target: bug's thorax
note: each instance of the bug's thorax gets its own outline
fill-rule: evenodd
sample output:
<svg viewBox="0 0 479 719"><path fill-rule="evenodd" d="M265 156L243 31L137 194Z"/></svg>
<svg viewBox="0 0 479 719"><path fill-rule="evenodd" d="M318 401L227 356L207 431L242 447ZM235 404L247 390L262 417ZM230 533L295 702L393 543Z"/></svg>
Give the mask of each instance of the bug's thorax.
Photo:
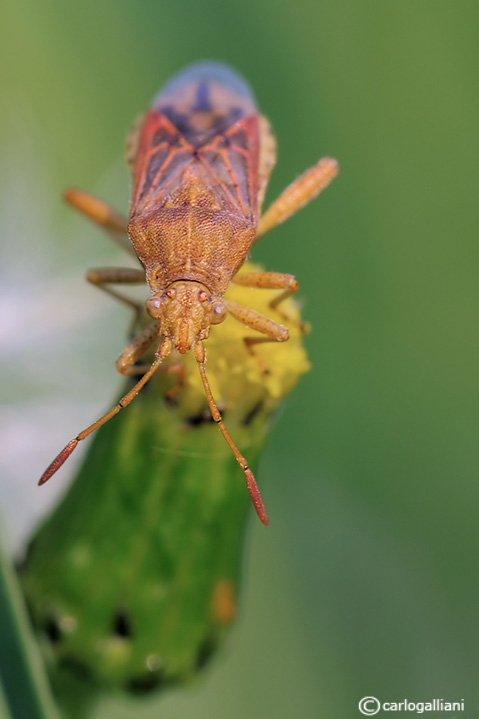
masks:
<svg viewBox="0 0 479 719"><path fill-rule="evenodd" d="M178 280L191 280L204 284L214 293L221 296L226 290L233 276L244 262L255 235L255 223L229 207L222 206L214 194L208 189L203 180L190 178L184 186L171 195L159 206L155 205L130 218L129 234L138 256L145 268L147 281L152 291L159 292Z"/></svg>
<svg viewBox="0 0 479 719"><path fill-rule="evenodd" d="M217 324L223 321L226 315L226 309L220 298L211 295L206 286L196 281L182 280L173 283L163 292L159 292L150 297L146 304L147 312L155 319L159 320L161 336L171 338L175 348L182 354L191 350L196 343L208 338L211 324Z"/></svg>

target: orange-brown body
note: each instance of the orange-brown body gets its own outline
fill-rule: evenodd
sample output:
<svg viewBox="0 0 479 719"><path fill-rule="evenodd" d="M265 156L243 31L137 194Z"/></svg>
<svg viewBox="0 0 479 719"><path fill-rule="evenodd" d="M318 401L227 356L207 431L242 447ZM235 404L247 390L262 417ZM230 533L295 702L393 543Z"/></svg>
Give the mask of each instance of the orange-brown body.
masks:
<svg viewBox="0 0 479 719"><path fill-rule="evenodd" d="M200 282L206 285L212 293L223 295L233 277L244 262L255 236L255 225L250 221L221 209L216 205L214 196L197 180L192 180L182 191L169 200L168 204L149 214L136 215L129 222L129 234L145 270L148 283L154 292L162 291L172 283L180 279Z"/></svg>
<svg viewBox="0 0 479 719"><path fill-rule="evenodd" d="M253 350L257 343L288 340L288 331L286 327L252 309L222 298L231 282L253 287L282 290L268 306L283 318L289 319L277 306L299 288L294 275L272 272L249 272L237 274L247 257L253 241L290 216L323 190L337 173L337 162L325 157L296 179L261 216L261 210L267 185L276 157L276 143L269 123L259 112L249 87L237 73L217 63L199 63L178 74L160 92L149 111L130 133L127 146L127 159L134 181L129 220L101 201L79 190L70 190L65 197L71 204L117 236L124 249L133 250L123 237L127 232L143 270L121 268L93 270L88 273L88 279L121 301L139 310L136 302L109 286L113 284L147 282L152 293L145 306L153 321L124 351L115 365L121 373L142 375L138 382L115 407L69 442L49 466L40 479L41 485L54 474L83 439L129 404L174 348L181 354L194 351L211 413L244 473L249 492L261 521L267 523L266 512L252 472L227 431L209 386L205 368L206 355L202 342L208 338L211 325L221 323L228 313L261 336L243 338L249 353L257 359L263 371L268 372ZM156 358L150 366L138 363L153 343L157 343Z"/></svg>
<svg viewBox="0 0 479 719"><path fill-rule="evenodd" d="M195 66L171 82L159 95L139 128L135 128L129 149L130 163L135 177L128 231L136 252L145 269L146 278L154 297L147 305L149 314L160 321L162 335L170 337L181 354L190 350L196 341L206 339L211 324L223 320L227 312L209 310L217 308L233 277L244 262L255 237L258 214L258 188L260 181L260 127L266 123L259 115L249 89L232 71L210 63Z"/></svg>

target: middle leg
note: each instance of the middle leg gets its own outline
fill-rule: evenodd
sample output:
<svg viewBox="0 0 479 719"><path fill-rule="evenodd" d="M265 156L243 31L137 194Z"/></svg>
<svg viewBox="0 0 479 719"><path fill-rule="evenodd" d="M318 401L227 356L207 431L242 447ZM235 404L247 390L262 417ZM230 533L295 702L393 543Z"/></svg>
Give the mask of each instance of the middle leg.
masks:
<svg viewBox="0 0 479 719"><path fill-rule="evenodd" d="M232 280L233 283L245 286L264 289L276 289L284 291L276 297L269 303L269 307L280 315L286 322L295 324L304 333L308 332L309 327L308 323L301 322L291 317L279 308L279 305L298 290L299 284L293 274L260 271L258 272L250 272L237 274Z"/></svg>
<svg viewBox="0 0 479 719"><path fill-rule="evenodd" d="M248 327L268 336L264 337L244 337L243 340L248 352L257 362L263 374L269 374L270 370L267 366L255 351L255 345L277 341L282 342L288 340L289 336L287 328L277 323L271 319L250 308L246 307L225 299L224 302L229 313L237 320Z"/></svg>
<svg viewBox="0 0 479 719"><path fill-rule="evenodd" d="M142 308L142 304L108 286L111 284L141 284L145 283L145 274L144 270L132 268L100 268L88 270L86 277L88 281L119 301L131 307L138 315Z"/></svg>

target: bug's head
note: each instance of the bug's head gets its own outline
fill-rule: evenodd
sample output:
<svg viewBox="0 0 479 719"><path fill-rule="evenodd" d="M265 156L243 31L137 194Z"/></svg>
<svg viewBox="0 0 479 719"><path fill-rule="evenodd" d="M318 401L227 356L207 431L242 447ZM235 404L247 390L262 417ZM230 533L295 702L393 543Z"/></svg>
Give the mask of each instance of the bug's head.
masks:
<svg viewBox="0 0 479 719"><path fill-rule="evenodd" d="M195 281L178 281L173 283L163 292L155 294L146 301L146 309L149 315L160 322L160 334L171 339L176 349L183 354L189 351L196 342L208 338L211 324L218 324L226 318L226 308L220 298L212 296L204 285Z"/></svg>

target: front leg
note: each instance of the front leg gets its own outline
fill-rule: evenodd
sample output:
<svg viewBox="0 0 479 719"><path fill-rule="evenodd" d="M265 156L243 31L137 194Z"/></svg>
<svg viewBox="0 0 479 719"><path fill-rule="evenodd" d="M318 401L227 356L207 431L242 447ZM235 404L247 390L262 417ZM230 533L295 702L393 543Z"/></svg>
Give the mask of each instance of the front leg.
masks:
<svg viewBox="0 0 479 719"><path fill-rule="evenodd" d="M146 327L123 351L116 362L116 368L118 372L124 375L133 375L144 374L152 364L150 363L143 365L134 364L142 357L158 338L160 328L157 320Z"/></svg>

